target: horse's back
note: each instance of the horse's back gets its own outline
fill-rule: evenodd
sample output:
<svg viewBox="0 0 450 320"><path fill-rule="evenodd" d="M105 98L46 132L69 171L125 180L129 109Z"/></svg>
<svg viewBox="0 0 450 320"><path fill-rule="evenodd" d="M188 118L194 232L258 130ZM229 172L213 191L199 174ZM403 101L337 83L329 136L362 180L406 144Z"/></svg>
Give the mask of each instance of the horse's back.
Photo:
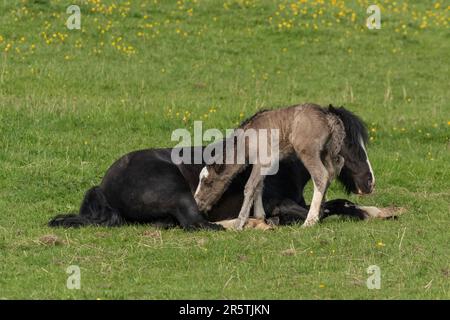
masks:
<svg viewBox="0 0 450 320"><path fill-rule="evenodd" d="M126 220L144 222L164 218L178 206L178 198L184 193L187 197L190 193L190 189L179 169L171 160L171 149L147 149L133 152L125 155L116 161L107 171L101 183L100 187L106 196L110 205L118 209Z"/></svg>

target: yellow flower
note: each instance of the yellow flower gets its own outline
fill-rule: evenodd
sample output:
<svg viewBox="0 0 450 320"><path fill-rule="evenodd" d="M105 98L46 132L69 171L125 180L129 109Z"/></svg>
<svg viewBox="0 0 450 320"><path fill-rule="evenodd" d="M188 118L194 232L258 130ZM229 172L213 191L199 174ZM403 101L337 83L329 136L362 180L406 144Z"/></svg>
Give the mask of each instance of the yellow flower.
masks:
<svg viewBox="0 0 450 320"><path fill-rule="evenodd" d="M448 121L447 124L448 125L450 126L450 121Z"/></svg>
<svg viewBox="0 0 450 320"><path fill-rule="evenodd" d="M319 284L319 288L325 288L325 284L321 284L323 283Z"/></svg>
<svg viewBox="0 0 450 320"><path fill-rule="evenodd" d="M376 246L379 247L384 247L385 245L382 241L378 241L380 242L377 242Z"/></svg>

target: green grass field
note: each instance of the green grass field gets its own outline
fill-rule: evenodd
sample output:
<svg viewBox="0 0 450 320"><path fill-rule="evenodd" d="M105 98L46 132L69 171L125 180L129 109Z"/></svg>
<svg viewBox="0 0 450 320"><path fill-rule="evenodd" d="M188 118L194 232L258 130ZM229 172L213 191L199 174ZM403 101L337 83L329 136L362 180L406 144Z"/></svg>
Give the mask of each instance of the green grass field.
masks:
<svg viewBox="0 0 450 320"><path fill-rule="evenodd" d="M444 1L373 1L381 6L381 30L370 30L365 26L369 1L285 1L253 0L107 1L19 0L0 3L0 299L169 299L176 298L225 299L450 299L450 55L449 8ZM50 229L45 224L55 213L77 211L85 190L99 183L108 166L124 153L138 149L174 145L170 138L175 128L191 128L194 120L204 120L204 128L231 128L258 110L303 102L344 105L367 121L371 136L368 152L378 181L375 194L362 198L351 195L349 199L365 205L405 207L407 211L399 220L358 222L331 218L312 228L282 227L270 232L185 232L180 229L158 230L149 226L130 226L111 229L90 227L76 230ZM81 270L81 290L66 289L66 267L77 264ZM67 30L67 6L77 3L81 9L81 30ZM381 290L370 290L365 286L370 264L381 267ZM328 197L347 197L338 184L332 186ZM57 244L44 242L46 234L58 237Z"/></svg>

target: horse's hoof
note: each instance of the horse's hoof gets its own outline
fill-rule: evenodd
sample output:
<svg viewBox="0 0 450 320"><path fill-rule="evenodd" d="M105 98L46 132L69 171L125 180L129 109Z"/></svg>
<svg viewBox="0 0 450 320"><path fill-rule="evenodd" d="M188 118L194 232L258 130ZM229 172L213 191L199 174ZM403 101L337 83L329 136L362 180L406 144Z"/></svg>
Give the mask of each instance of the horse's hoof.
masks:
<svg viewBox="0 0 450 320"><path fill-rule="evenodd" d="M185 230L188 231L211 230L209 231L222 231L226 229L222 226L222 225L214 223L207 222L205 223L201 223L184 227Z"/></svg>
<svg viewBox="0 0 450 320"><path fill-rule="evenodd" d="M209 223L204 229L206 229L214 231L222 231L227 230L221 225L213 223Z"/></svg>

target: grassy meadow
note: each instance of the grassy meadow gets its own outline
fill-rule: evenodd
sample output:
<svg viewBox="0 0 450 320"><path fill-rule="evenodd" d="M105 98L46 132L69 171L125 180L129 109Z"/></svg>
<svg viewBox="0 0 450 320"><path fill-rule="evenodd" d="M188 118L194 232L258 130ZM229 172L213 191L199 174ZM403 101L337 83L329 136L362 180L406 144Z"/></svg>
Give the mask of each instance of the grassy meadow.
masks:
<svg viewBox="0 0 450 320"><path fill-rule="evenodd" d="M249 0L110 1L104 0L0 0L0 299L442 299L450 299L450 42L448 2L437 1ZM47 228L46 222L57 213L77 211L85 190L99 183L106 169L122 154L138 149L175 145L170 138L174 128L192 128L193 121L202 119L204 128L231 128L261 108L273 108L303 102L343 105L364 118L370 131L369 155L378 181L375 194L364 197L349 195L349 199L365 205L405 207L408 211L396 220L359 222L332 218L313 228L282 227L270 232L251 230L240 232L185 232L180 229L159 230L149 226L129 226L111 229L96 227L68 230ZM381 9L381 30L366 28L367 6L377 3ZM73 3L81 8L81 29L68 30L66 8ZM67 267L74 264L81 268L81 290L67 289ZM366 285L368 266L377 265L381 270L381 290L369 290ZM338 183L331 188L328 198L347 197Z"/></svg>

